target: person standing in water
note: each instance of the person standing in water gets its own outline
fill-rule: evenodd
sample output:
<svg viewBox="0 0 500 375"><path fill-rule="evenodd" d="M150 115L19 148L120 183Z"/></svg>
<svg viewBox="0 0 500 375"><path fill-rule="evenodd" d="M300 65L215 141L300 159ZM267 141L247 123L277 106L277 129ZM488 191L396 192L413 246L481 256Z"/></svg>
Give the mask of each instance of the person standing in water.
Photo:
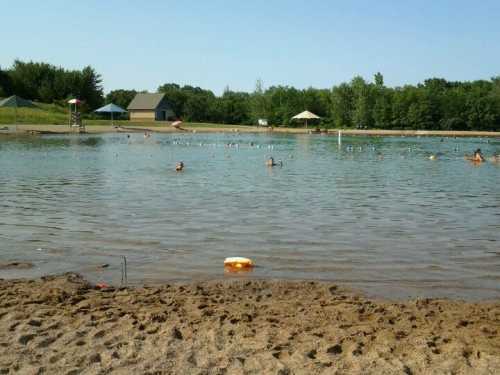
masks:
<svg viewBox="0 0 500 375"><path fill-rule="evenodd" d="M266 161L266 165L269 167L279 166L278 165L281 167L283 166L283 162L280 160L279 159L278 163L275 162L273 157L271 157Z"/></svg>
<svg viewBox="0 0 500 375"><path fill-rule="evenodd" d="M266 165L269 167L277 166L276 165L276 164L273 157L271 157L266 161Z"/></svg>
<svg viewBox="0 0 500 375"><path fill-rule="evenodd" d="M484 156L482 154L481 149L478 148L474 153L472 159L475 162L484 162L485 160Z"/></svg>

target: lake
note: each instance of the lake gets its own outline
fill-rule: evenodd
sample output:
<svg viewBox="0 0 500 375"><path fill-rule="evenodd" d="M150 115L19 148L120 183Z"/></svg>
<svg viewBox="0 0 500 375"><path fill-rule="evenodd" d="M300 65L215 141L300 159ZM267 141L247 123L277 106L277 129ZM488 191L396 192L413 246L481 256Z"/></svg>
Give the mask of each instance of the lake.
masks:
<svg viewBox="0 0 500 375"><path fill-rule="evenodd" d="M462 157L479 146L487 157L500 152L500 139L391 137L344 137L340 146L336 136L221 133L154 134L148 139L140 133L120 134L95 135L51 135L36 137L0 137L0 261L24 260L35 263L32 270L0 270L0 278L27 277L72 271L81 273L93 281L120 284L122 255L127 257L130 284L226 277L252 277L333 280L377 296L394 297L438 296L480 299L500 298L500 165L486 162L476 167ZM224 275L223 260L230 255L253 258L257 266L250 275ZM283 167L267 168L264 161L270 156L283 161ZM185 171L174 172L176 161L185 162ZM437 160L429 160L429 154L442 153Z"/></svg>

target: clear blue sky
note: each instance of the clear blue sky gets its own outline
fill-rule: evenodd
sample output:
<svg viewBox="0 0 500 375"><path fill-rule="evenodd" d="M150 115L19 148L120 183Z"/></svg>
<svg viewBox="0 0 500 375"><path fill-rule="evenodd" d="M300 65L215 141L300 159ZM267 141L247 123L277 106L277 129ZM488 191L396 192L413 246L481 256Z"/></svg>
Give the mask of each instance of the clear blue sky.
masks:
<svg viewBox="0 0 500 375"><path fill-rule="evenodd" d="M500 73L500 0L391 0L302 0L228 0L138 1L92 0L76 1L2 0L0 19L0 66L6 68L16 59L42 61L69 68L80 68L90 64L102 75L105 92L119 88L155 90L162 83L171 82L201 86L220 94L226 85L235 90L253 91L257 77L261 78L266 86L281 84L302 88L310 86L324 88L349 80L357 74L369 79L378 71L382 72L388 85L414 84L430 77L441 77L451 80L487 79Z"/></svg>

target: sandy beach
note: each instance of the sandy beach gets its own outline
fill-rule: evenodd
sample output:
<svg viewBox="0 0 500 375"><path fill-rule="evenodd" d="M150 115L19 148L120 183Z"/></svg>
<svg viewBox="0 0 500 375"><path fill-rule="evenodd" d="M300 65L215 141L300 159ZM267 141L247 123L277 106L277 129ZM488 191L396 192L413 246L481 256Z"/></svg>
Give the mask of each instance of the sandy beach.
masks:
<svg viewBox="0 0 500 375"><path fill-rule="evenodd" d="M325 374L492 374L500 372L500 302L469 303L460 301L423 299L408 301L385 301L368 298L326 282L254 280L235 279L200 283L170 283L153 287L96 289L76 273L33 280L0 280L0 374Z"/></svg>
<svg viewBox="0 0 500 375"><path fill-rule="evenodd" d="M231 132L254 133L266 133L270 132L277 133L306 134L314 132L314 128L296 128L274 127L271 131L268 127L248 126L232 126L228 125L218 126L216 124L210 125L199 126L195 123L190 124L186 124L184 130L180 130L170 126L170 124L153 123L149 124L145 123L138 125L133 124L120 127L108 125L92 125L86 126L85 131L90 134L120 132L142 132L147 131L165 133L205 132ZM450 137L500 137L500 132L478 131L442 131L420 130L390 130L370 129L366 130L356 129L341 129L342 135L379 136L427 136ZM65 134L76 133L76 130L64 125L24 124L17 125L5 125L8 130L0 131L0 134L48 134L52 133L59 134ZM329 129L324 134L338 135L339 129Z"/></svg>

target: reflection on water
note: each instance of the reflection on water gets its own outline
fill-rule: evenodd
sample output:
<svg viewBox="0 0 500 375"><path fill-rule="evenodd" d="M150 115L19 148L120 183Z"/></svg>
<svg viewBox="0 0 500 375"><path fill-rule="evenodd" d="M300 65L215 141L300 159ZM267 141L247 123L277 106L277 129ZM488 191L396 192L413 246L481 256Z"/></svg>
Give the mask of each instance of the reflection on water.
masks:
<svg viewBox="0 0 500 375"><path fill-rule="evenodd" d="M229 256L243 256L253 258L258 266L248 277L303 278L337 280L379 295L415 295L487 298L500 297L500 166L489 163L476 167L464 160L463 155L480 146L486 155L500 152L500 140L436 138L364 137L344 137L340 146L336 137L313 135L186 134L178 135L155 135L147 140L140 134L111 134L100 136L49 136L0 139L0 260L27 260L36 263L35 271L0 271L0 277L30 276L56 272L77 271L94 280L119 283L121 275L121 255L128 257L128 280L134 283L224 276L223 259ZM267 168L264 161L270 156L284 161L283 167ZM183 160L187 168L181 173L174 172L175 162ZM429 160L429 154L442 153L437 160ZM96 266L109 262L110 267L103 270Z"/></svg>

